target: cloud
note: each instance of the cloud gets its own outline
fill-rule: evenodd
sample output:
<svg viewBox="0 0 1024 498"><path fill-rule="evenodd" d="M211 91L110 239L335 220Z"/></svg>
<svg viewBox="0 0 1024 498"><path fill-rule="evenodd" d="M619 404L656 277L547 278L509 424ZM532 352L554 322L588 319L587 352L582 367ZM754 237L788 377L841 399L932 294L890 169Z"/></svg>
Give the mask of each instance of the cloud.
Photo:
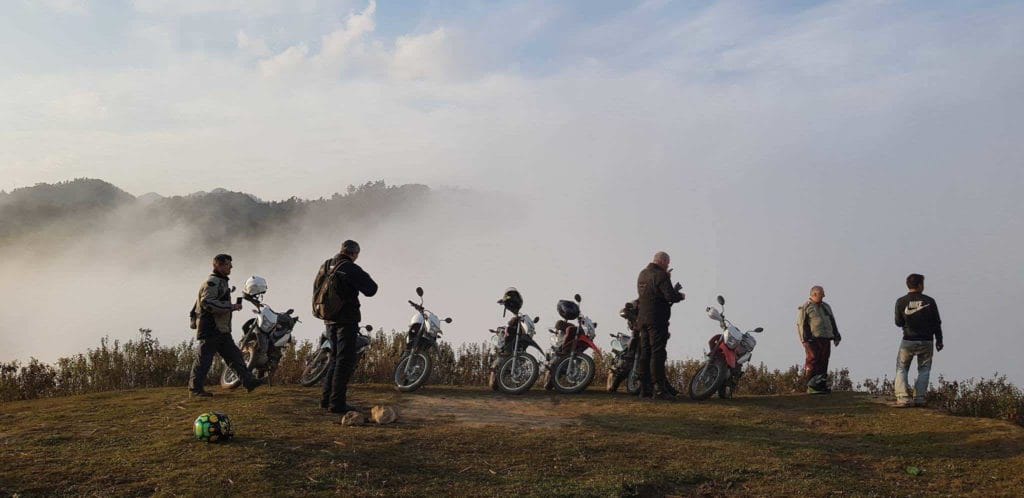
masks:
<svg viewBox="0 0 1024 498"><path fill-rule="evenodd" d="M259 61L259 66L261 71L264 76L272 77L293 71L303 66L306 61L306 57L309 52L308 47L303 44L290 47L278 54L266 59Z"/></svg>
<svg viewBox="0 0 1024 498"><path fill-rule="evenodd" d="M398 78L411 80L422 79L442 79L451 74L455 67L455 61L453 55L453 47L447 31L443 28L439 28L425 35L413 36L399 36L395 42L395 48L390 68L391 74Z"/></svg>
<svg viewBox="0 0 1024 498"><path fill-rule="evenodd" d="M376 10L376 0L371 0L365 9L358 13L350 13L343 26L322 37L321 49L313 62L322 66L332 66L341 63L355 45L362 42L366 36L374 31L375 27L374 17Z"/></svg>
<svg viewBox="0 0 1024 498"><path fill-rule="evenodd" d="M266 44L262 39L250 37L244 30L239 30L236 34L236 43L238 48L242 51L257 57L264 57L269 55L270 51Z"/></svg>
<svg viewBox="0 0 1024 498"><path fill-rule="evenodd" d="M42 5L51 10L61 14L82 15L90 13L89 0L34 0L35 3Z"/></svg>

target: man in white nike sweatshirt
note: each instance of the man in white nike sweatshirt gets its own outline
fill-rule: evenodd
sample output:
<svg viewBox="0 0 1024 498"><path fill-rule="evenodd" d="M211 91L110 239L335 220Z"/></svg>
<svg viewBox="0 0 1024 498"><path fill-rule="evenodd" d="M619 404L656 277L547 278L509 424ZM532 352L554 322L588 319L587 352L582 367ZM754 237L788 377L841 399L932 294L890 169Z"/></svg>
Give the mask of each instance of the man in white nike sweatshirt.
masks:
<svg viewBox="0 0 1024 498"><path fill-rule="evenodd" d="M940 316L934 299L924 294L924 276L919 274L910 274L906 279L906 284L909 290L908 294L899 298L895 305L895 326L902 328L903 334L897 361L897 373L895 381L895 391L898 406L904 407L925 405L933 354L933 344L935 350L940 351L944 348ZM914 385L914 393L909 392L908 373L911 362L917 357L918 375Z"/></svg>

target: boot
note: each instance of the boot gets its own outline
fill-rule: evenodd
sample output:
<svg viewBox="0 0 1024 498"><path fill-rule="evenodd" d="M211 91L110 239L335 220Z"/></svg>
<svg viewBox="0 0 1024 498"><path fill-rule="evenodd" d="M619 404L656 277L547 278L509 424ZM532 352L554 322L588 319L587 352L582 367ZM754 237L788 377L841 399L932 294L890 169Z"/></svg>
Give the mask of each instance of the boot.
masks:
<svg viewBox="0 0 1024 498"><path fill-rule="evenodd" d="M674 388L668 381L664 385L664 391L674 397L678 397L679 395L679 391Z"/></svg>
<svg viewBox="0 0 1024 498"><path fill-rule="evenodd" d="M614 374L612 381L608 386L607 390L611 393L616 392L624 379L625 375L616 373L618 374Z"/></svg>

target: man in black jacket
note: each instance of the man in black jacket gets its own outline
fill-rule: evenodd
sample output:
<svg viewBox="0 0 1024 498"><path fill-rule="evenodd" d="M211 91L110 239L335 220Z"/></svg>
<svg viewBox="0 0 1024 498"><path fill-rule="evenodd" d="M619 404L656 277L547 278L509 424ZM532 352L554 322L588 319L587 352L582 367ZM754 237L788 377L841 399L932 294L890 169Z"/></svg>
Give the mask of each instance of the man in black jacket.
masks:
<svg viewBox="0 0 1024 498"><path fill-rule="evenodd" d="M640 356L638 360L641 380L640 398L653 397L664 399L674 398L678 393L667 380L665 368L667 357L667 342L670 335L668 330L672 304L683 300L686 296L680 292L681 284L671 284L669 264L671 259L666 252L658 252L644 270L640 272L637 283L639 298L639 321L642 331Z"/></svg>
<svg viewBox="0 0 1024 498"><path fill-rule="evenodd" d="M919 274L910 274L906 279L908 294L899 298L895 305L895 326L902 328L903 334L897 362L897 373L895 381L895 391L897 398L897 407L924 406L928 386L933 354L933 343L935 350L940 351L944 348L941 321L935 300L924 294L924 276ZM917 357L918 375L914 385L914 393L909 392L908 373L910 364Z"/></svg>
<svg viewBox="0 0 1024 498"><path fill-rule="evenodd" d="M334 257L330 265L330 271L338 271L343 277L338 280L336 291L342 298L343 304L339 313L331 320L324 320L332 343L331 358L324 380L321 407L333 413L343 414L349 411L359 411L359 408L347 404L347 385L357 365L356 341L361 318L359 294L370 297L376 294L378 287L374 281L360 266L355 264L360 252L359 243L347 239L342 246L341 252Z"/></svg>

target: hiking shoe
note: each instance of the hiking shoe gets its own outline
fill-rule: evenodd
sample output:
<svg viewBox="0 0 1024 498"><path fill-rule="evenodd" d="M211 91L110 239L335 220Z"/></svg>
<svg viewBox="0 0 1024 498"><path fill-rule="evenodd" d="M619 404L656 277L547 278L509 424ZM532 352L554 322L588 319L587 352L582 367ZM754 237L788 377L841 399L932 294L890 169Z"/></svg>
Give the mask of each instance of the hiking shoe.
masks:
<svg viewBox="0 0 1024 498"><path fill-rule="evenodd" d="M253 379L253 381L247 385L245 385L245 390L246 388L247 392L251 392L260 386L265 384L265 381L262 379Z"/></svg>
<svg viewBox="0 0 1024 498"><path fill-rule="evenodd" d="M679 395L679 391L674 388L671 384L666 383L664 390L666 393L674 397L678 397Z"/></svg>
<svg viewBox="0 0 1024 498"><path fill-rule="evenodd" d="M207 391L203 390L199 390L197 391L189 391L190 395L190 397L211 397L214 395L213 394Z"/></svg>
<svg viewBox="0 0 1024 498"><path fill-rule="evenodd" d="M363 412L363 408L358 406L350 405L346 403L342 408L338 409L333 408L328 410L331 414L343 415L349 412L354 411L359 412Z"/></svg>
<svg viewBox="0 0 1024 498"><path fill-rule="evenodd" d="M677 398L669 392L665 391L659 392L654 394L652 398L656 400L669 401L676 401Z"/></svg>
<svg viewBox="0 0 1024 498"><path fill-rule="evenodd" d="M928 403L924 400L914 400L913 405L916 407L926 407Z"/></svg>
<svg viewBox="0 0 1024 498"><path fill-rule="evenodd" d="M817 395L829 394L832 392L829 390L822 390L816 389L812 387L808 387L806 392L808 393L806 394Z"/></svg>

